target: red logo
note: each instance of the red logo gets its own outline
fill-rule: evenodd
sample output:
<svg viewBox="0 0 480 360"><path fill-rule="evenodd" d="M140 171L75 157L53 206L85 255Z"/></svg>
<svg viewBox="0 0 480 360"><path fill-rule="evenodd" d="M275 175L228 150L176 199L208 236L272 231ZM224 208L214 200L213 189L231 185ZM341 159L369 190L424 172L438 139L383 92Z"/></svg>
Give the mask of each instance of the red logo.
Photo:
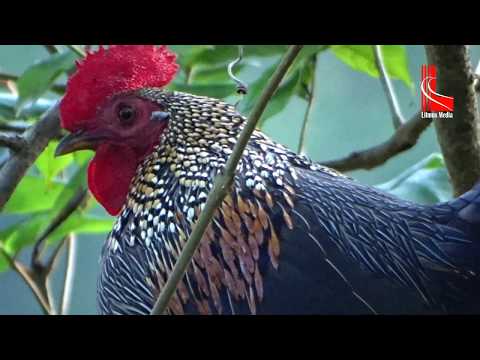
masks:
<svg viewBox="0 0 480 360"><path fill-rule="evenodd" d="M421 93L422 112L453 112L454 108L454 98L452 97L443 95L436 92L436 69L435 65L427 65L423 64L421 72Z"/></svg>

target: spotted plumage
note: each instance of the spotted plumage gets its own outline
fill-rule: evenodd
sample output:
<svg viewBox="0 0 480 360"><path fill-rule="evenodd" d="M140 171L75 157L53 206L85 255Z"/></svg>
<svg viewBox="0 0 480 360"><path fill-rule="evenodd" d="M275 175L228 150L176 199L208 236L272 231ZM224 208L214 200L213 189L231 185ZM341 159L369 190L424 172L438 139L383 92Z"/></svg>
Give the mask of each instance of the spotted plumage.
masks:
<svg viewBox="0 0 480 360"><path fill-rule="evenodd" d="M243 154L228 194L218 209L168 307L169 314L359 314L478 313L480 292L480 184L459 198L443 204L425 206L402 200L356 181L298 155L255 130ZM71 132L57 147L57 156L83 149L95 150L95 155L88 167L88 186L94 197L117 220L103 247L98 285L98 305L101 314L148 314L173 268L205 204L215 178L223 169L246 120L233 106L220 100L164 90L178 70L174 55L166 46L136 45L117 45L88 54L68 82L66 94L60 105L62 126Z"/></svg>
<svg viewBox="0 0 480 360"><path fill-rule="evenodd" d="M285 262L282 256L284 237L296 236L288 241L307 248L322 266L328 267L344 293L355 306L351 308L353 313L375 313L379 311L368 290L364 294L344 273L345 261L356 268L361 277L387 279L393 287L403 287L417 301L433 308L441 303L438 286L433 280L444 274L461 282L477 282L477 262L450 256L450 248L457 246L464 252L477 251L478 246L469 232L449 224L455 216L455 202L431 208L400 200L372 188L361 185L342 175L296 154L269 139L259 131L255 131L239 164L232 189L216 213L186 274L169 306L169 313L197 312L202 314L219 313L257 313L268 296L273 296L265 286L274 272L279 272ZM246 119L230 105L215 99L156 89L144 89L137 94L159 104L171 113L170 122L157 147L140 165L132 182L126 202L104 248L99 286L99 303L102 313L121 313L144 314L148 313L173 267L205 203L214 178L223 168ZM337 260L339 256L344 258L340 266ZM440 288L449 287L447 280Z"/></svg>

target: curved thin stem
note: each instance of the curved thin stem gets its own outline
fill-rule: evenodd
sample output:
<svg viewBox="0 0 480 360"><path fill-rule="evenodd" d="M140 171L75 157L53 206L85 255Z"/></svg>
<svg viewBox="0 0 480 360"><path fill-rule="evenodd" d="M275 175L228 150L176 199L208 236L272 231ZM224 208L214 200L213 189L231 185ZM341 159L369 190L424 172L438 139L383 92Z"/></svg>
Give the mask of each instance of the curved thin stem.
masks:
<svg viewBox="0 0 480 360"><path fill-rule="evenodd" d="M246 83L245 83L233 74L233 68L242 61L243 57L243 45L238 45L239 53L238 58L233 61L229 63L227 69L229 77L234 81L237 87L237 93L243 95L247 94L248 90L248 87Z"/></svg>

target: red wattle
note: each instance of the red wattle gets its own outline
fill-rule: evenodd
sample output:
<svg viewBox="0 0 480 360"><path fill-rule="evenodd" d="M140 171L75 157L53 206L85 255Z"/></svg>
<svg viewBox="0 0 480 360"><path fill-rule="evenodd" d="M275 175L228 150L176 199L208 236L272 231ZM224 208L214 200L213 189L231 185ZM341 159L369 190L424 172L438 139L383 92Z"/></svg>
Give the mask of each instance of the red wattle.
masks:
<svg viewBox="0 0 480 360"><path fill-rule="evenodd" d="M128 193L130 184L135 174L138 163L140 159L131 148L122 146L108 144L104 144L98 148L95 155L88 168L88 185L91 192L98 201L107 211L110 215L117 216L126 200Z"/></svg>

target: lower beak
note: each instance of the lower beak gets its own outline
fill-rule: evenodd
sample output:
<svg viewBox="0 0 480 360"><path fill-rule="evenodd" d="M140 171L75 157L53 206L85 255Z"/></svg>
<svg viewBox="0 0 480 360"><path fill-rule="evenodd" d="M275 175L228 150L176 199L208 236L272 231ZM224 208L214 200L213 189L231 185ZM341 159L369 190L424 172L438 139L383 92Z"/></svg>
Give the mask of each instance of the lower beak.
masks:
<svg viewBox="0 0 480 360"><path fill-rule="evenodd" d="M75 151L88 149L95 150L100 142L106 138L98 134L83 132L85 131L77 131L66 136L61 140L57 147L55 151L55 156L59 156L71 153Z"/></svg>

